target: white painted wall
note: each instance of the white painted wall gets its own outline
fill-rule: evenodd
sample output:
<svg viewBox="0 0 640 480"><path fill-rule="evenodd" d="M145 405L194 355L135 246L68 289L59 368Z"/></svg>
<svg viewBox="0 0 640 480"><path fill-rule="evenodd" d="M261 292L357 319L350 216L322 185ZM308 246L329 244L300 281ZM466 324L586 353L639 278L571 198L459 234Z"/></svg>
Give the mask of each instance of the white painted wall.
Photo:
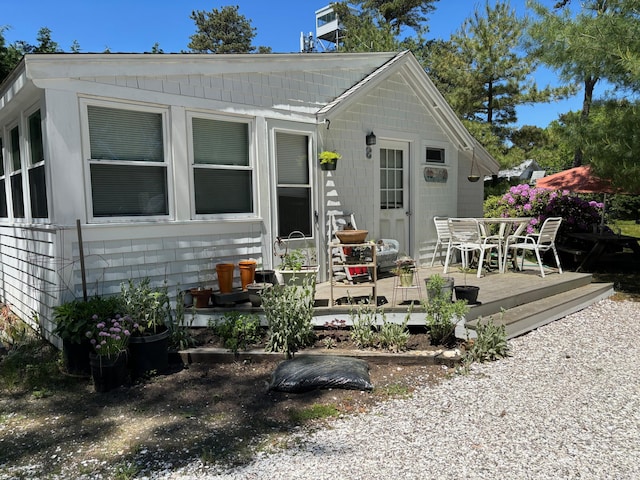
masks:
<svg viewBox="0 0 640 480"><path fill-rule="evenodd" d="M320 149L336 150L342 154L336 171L323 174L324 213L337 212L354 212L358 228L369 230L369 239L379 239L379 145L373 147L373 155L371 159L366 158L365 136L372 130L379 139L402 140L410 143L412 199L413 245L411 254L423 262L430 258L436 239L432 218L436 215L454 216L457 210L458 176L457 151L437 122L403 79L400 73L391 76L370 94L332 120L329 129L320 128ZM443 184L424 182L423 170L425 166L424 149L427 145L438 148L445 148L447 161L443 167L449 171L448 183Z"/></svg>

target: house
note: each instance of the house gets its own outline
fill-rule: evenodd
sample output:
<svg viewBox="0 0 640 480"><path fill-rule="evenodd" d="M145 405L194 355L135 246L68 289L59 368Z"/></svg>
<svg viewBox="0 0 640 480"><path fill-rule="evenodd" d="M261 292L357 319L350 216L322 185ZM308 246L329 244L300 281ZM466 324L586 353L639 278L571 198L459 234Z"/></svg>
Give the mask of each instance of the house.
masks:
<svg viewBox="0 0 640 480"><path fill-rule="evenodd" d="M535 183L535 179L543 177L545 172L534 159L528 159L509 169L505 169L499 170L496 178L499 180L504 180L509 181L516 180L522 183ZM494 177L485 177L483 181L493 181Z"/></svg>
<svg viewBox="0 0 640 480"><path fill-rule="evenodd" d="M201 285L216 287L215 263L254 258L266 269L279 262L272 251L278 237L291 247L312 243L325 279L328 214L352 212L359 228L369 230L369 238L395 238L401 250L423 261L430 257L437 239L432 216L482 216L483 184L466 181L473 162L484 176L497 172L498 164L468 133L410 52L399 53L222 55L191 54L28 54L0 87L0 140L2 157L0 177L0 296L23 318L38 324L47 335L53 328L52 307L75 297L119 292L121 281L149 277L154 285L166 281L171 291ZM343 156L334 172L321 172L316 157L321 150L336 150Z"/></svg>

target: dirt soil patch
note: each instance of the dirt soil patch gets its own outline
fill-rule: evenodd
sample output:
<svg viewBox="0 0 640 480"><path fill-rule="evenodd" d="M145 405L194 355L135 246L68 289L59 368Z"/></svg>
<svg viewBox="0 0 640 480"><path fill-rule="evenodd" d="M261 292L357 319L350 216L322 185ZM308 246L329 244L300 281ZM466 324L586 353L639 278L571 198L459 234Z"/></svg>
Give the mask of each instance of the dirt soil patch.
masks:
<svg viewBox="0 0 640 480"><path fill-rule="evenodd" d="M127 385L106 393L94 393L90 378L71 377L54 371L47 388L28 391L4 391L0 396L0 478L50 478L57 475L61 478L130 478L160 469L175 468L198 459L205 464L217 463L236 464L248 461L259 451L269 450L285 444L300 425L318 429L336 417L369 411L376 404L389 399L410 395L416 387L439 381L452 370L444 366L423 364L405 365L390 361L369 360L370 377L375 389L371 392L335 389L296 393L268 391L271 374L284 358L278 357L258 362L235 362L211 364L172 364L169 372ZM411 349L427 348L428 336L412 335ZM336 348L352 348L346 340L336 341ZM315 348L325 348L320 337ZM215 344L214 338L202 341Z"/></svg>

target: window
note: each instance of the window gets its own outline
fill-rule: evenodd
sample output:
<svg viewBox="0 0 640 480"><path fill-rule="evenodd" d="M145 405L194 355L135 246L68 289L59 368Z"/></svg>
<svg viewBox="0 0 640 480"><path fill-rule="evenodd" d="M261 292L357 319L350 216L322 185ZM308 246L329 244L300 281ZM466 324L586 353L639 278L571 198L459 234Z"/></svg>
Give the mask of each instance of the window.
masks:
<svg viewBox="0 0 640 480"><path fill-rule="evenodd" d="M4 164L3 140L0 136L0 218L7 218L8 216L7 200L6 195L6 182Z"/></svg>
<svg viewBox="0 0 640 480"><path fill-rule="evenodd" d="M44 151L40 109L28 117L30 159L31 161L28 168L28 172L31 212L33 218L48 218L48 213L45 176Z"/></svg>
<svg viewBox="0 0 640 480"><path fill-rule="evenodd" d="M20 138L19 127L15 126L10 132L11 169L10 180L12 197L13 217L16 218L24 218L24 205L22 179L20 148Z"/></svg>
<svg viewBox="0 0 640 480"><path fill-rule="evenodd" d="M164 152L163 117L161 113L89 105L87 109L89 132L90 154L90 176L93 217L101 217L168 215L168 175Z"/></svg>
<svg viewBox="0 0 640 480"><path fill-rule="evenodd" d="M192 117L192 138L193 144L195 213L199 215L214 214L247 214L254 212L253 189L253 171L250 160L249 124L245 122L230 121Z"/></svg>
<svg viewBox="0 0 640 480"><path fill-rule="evenodd" d="M295 231L300 231L306 236L312 236L311 205L311 192L309 162L309 138L305 135L276 132L277 178L278 226L278 236L285 238Z"/></svg>
<svg viewBox="0 0 640 480"><path fill-rule="evenodd" d="M380 175L381 209L389 209L404 208L404 202L403 198L404 194L403 185L404 184L403 173L404 168L403 161L403 151L399 150L380 148Z"/></svg>
<svg viewBox="0 0 640 480"><path fill-rule="evenodd" d="M444 149L426 147L426 163L440 163L445 164L445 153Z"/></svg>

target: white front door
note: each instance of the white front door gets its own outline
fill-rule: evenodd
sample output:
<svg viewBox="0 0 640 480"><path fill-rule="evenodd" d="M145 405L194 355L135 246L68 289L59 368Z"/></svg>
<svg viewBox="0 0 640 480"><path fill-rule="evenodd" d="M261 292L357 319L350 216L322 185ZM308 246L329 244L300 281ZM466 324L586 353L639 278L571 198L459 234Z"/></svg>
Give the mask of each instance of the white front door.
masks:
<svg viewBox="0 0 640 480"><path fill-rule="evenodd" d="M409 146L408 142L381 140L379 164L380 189L380 238L396 239L400 245L400 252L410 254L410 224L411 210L409 186Z"/></svg>

